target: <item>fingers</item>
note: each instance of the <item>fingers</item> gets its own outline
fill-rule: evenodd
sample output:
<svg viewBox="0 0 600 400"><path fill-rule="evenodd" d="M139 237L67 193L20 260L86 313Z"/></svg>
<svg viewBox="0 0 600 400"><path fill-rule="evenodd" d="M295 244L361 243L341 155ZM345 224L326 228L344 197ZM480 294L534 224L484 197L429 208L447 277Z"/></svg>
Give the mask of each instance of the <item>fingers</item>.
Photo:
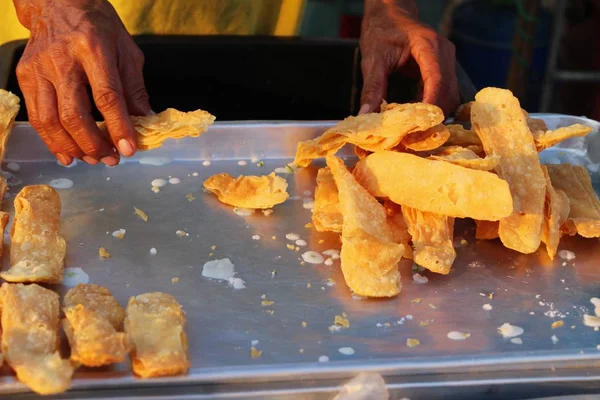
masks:
<svg viewBox="0 0 600 400"><path fill-rule="evenodd" d="M361 66L363 81L363 86L361 96L361 107L359 114L379 111L382 102L386 95L388 82L389 69L385 62L378 57L371 57L362 59Z"/></svg>
<svg viewBox="0 0 600 400"><path fill-rule="evenodd" d="M140 49L131 41L131 45L126 45L122 51L119 51L119 70L123 85L124 94L127 106L130 114L138 116L143 116L151 114L151 108L149 102L149 98L145 86L143 73L144 57Z"/></svg>
<svg viewBox="0 0 600 400"><path fill-rule="evenodd" d="M80 60L86 73L89 78L95 103L105 119L108 130L113 143L122 154L128 157L133 155L137 149L137 142L136 133L130 120L124 91L115 59L107 55L110 53L105 51L101 48L93 49L96 56L94 59L84 59Z"/></svg>

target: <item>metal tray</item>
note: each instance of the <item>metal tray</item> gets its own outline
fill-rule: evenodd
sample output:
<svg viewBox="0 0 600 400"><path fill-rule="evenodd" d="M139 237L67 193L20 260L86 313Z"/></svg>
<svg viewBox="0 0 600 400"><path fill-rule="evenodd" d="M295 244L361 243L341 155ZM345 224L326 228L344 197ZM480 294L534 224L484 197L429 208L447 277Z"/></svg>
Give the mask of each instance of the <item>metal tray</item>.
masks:
<svg viewBox="0 0 600 400"><path fill-rule="evenodd" d="M458 257L448 277L426 272L429 282L421 286L412 281L411 261L402 260L403 292L391 300L366 300L353 297L345 284L338 265L301 265L300 254L307 250L340 249L339 237L334 234L322 234L304 227L311 219L311 211L303 207L304 199L313 197L317 165L286 176L292 198L276 208L272 215L239 216L201 189L203 180L214 173L265 174L291 161L298 141L317 136L332 123L245 122L218 123L200 138L171 141L151 153L152 157L165 157L171 161L163 166L144 165L138 161L149 156L142 153L114 168L79 164L69 169L58 165L29 124L17 123L8 145L7 162L17 162L20 170L9 170L12 196L24 185L47 183L59 177L73 180L73 188L59 190L63 205L62 232L68 242L67 267L81 267L89 276L89 281L108 287L124 307L130 296L159 290L175 295L186 310L192 367L188 376L145 380L133 378L128 363L107 368L77 370L71 391L60 398L97 393L144 393L143 397L167 392L170 399L178 393L212 396L225 393L279 393L282 397L293 394L324 393L361 371L380 372L393 388L405 390L418 387L474 387L483 382L556 382L593 377L600 359L600 334L582 323L583 314L594 311L589 298L600 295L599 241L564 237L559 248L573 251L577 258L563 265L563 260L549 261L543 247L530 257L509 251L495 241L475 241L471 222L458 223L454 236L468 240L468 245L457 249ZM585 138L572 139L541 154L544 162L569 162L587 165L597 185L600 156L599 123L588 119L557 115L536 115L545 119L550 128L578 122L594 125L594 132ZM205 261L230 257L240 278L246 281L246 289L234 290L225 282L206 279L201 274ZM524 327L523 345L514 344L498 335L497 328L505 322ZM0 383L0 395L27 391L5 368ZM308 243L299 252L287 249L286 233L295 232ZM178 177L182 183L165 185L158 194L151 191L152 179ZM336 315L347 313L351 326L338 332L329 331ZM448 331L470 332L471 337L461 342L447 339ZM134 205L149 215L147 224L134 215ZM107 260L99 260L98 247L104 247L113 255ZM250 357L251 342L263 353L257 360ZM123 227L128 232L122 241L110 233ZM420 347L407 348L406 338L420 339ZM338 348L353 347L355 355L342 355ZM458 389L445 393L445 399L463 393ZM13 212L10 198L3 204L3 210ZM552 330L551 323L563 319L563 326ZM250 161L253 157L264 161L262 168ZM275 304L261 306L262 295ZM68 289L61 285L52 288L63 294ZM184 230L189 236L177 237L176 230ZM330 362L318 362L319 356L327 356ZM493 308L487 312L482 306L489 303ZM157 248L156 256L148 251Z"/></svg>

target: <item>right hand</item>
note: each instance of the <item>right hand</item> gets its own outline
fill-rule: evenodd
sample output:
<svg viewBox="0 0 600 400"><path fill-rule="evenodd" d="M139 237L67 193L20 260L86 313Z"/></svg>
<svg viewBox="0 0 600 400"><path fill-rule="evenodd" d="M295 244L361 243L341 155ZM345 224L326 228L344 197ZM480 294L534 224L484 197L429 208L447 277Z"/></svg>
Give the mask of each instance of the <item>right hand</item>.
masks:
<svg viewBox="0 0 600 400"><path fill-rule="evenodd" d="M126 30L114 9L107 0L14 0L20 22L32 32L16 71L19 84L24 96L31 125L35 128L49 148L62 164L69 165L75 157L91 164L103 163L110 166L118 165L121 154L128 157L133 155L137 148L136 132L128 115L148 115L151 111L142 73L144 58L142 53ZM92 117L87 85L91 86L94 102L105 119L110 137L101 133Z"/></svg>

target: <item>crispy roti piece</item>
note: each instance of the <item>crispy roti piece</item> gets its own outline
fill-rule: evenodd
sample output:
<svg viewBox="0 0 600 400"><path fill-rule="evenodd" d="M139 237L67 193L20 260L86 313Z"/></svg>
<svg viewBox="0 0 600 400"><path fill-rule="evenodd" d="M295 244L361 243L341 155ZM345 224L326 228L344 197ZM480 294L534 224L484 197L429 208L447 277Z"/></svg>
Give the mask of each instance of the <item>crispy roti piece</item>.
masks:
<svg viewBox="0 0 600 400"><path fill-rule="evenodd" d="M490 171L495 169L498 165L500 161L500 157L496 155L491 155L484 158L479 157L475 152L468 148L459 146L450 146L441 149L435 154L427 158L434 160L444 161L467 168L485 171Z"/></svg>
<svg viewBox="0 0 600 400"><path fill-rule="evenodd" d="M556 255L561 236L561 228L568 218L570 210L570 204L567 195L561 190L556 190L553 186L546 166L542 165L542 168L546 181L545 216L542 234L542 240L545 244L549 258L553 260Z"/></svg>
<svg viewBox="0 0 600 400"><path fill-rule="evenodd" d="M413 259L413 253L411 243L412 239L402 212L401 206L394 203L388 199L384 200L383 205L387 215L387 220L392 232L394 242L404 245L404 250L403 257L407 259Z"/></svg>
<svg viewBox="0 0 600 400"><path fill-rule="evenodd" d="M340 210L338 190L333 176L329 168L325 167L318 170L316 179L315 200L315 204L312 216L312 219L315 229L320 232L332 231L333 232L341 232L343 224L343 217Z"/></svg>
<svg viewBox="0 0 600 400"><path fill-rule="evenodd" d="M433 272L441 274L448 274L456 257L456 253L453 244L453 236L454 218L444 216L427 212L423 212L413 208L402 206L402 212L412 239L414 250L414 262L419 265Z"/></svg>
<svg viewBox="0 0 600 400"><path fill-rule="evenodd" d="M341 258L341 268L346 282L351 290L360 296L371 297L391 297L397 295L401 289L400 274L398 270L398 264L404 252L404 246L395 242L392 230L388 224L386 212L382 205L363 188L346 168L341 159L332 156L327 158L327 164L333 175L339 192L340 208L343 218Z"/></svg>
<svg viewBox="0 0 600 400"><path fill-rule="evenodd" d="M422 131L409 134L402 139L401 144L408 149L415 151L428 151L436 149L442 146L450 138L450 133L444 125L440 124L425 131Z"/></svg>
<svg viewBox="0 0 600 400"><path fill-rule="evenodd" d="M59 235L61 206L60 198L56 190L46 185L25 186L14 199L15 215L11 231L10 269L0 274L3 279L10 282L31 282L60 283L62 280L66 250L66 241Z"/></svg>
<svg viewBox="0 0 600 400"><path fill-rule="evenodd" d="M71 360L76 364L81 364L91 367L96 367L124 361L129 349L125 334L120 332L124 316L124 311L108 289L94 284L79 284L74 288L70 289L64 299L63 310L66 317L61 321L71 348Z"/></svg>
<svg viewBox="0 0 600 400"><path fill-rule="evenodd" d="M544 218L544 202L546 190L546 184L533 138L518 100L507 89L487 88L480 91L476 96L476 101L471 110L472 125L482 141L486 154L500 156L500 162L496 170L498 176L508 182L513 198L514 210L511 215L500 220L499 235L502 242L506 247L525 254L533 253L539 248Z"/></svg>
<svg viewBox="0 0 600 400"><path fill-rule="evenodd" d="M373 154L358 162L353 172L358 182L373 196L388 198L395 203L432 213L460 218L471 218L485 220L497 220L512 214L512 197L507 182L488 172L469 169L446 162L425 159L411 154L386 151Z"/></svg>
<svg viewBox="0 0 600 400"><path fill-rule="evenodd" d="M0 89L0 164L4 159L6 144L12 130L15 120L20 108L20 101L19 97L3 89Z"/></svg>
<svg viewBox="0 0 600 400"><path fill-rule="evenodd" d="M62 359L58 350L59 338L58 332L59 316L59 300L57 294L36 284L27 285L4 283L0 289L0 301L2 305L2 349L6 361L16 373L18 379L25 384L36 393L45 395L61 393L70 388L72 375L74 370L69 360Z"/></svg>
<svg viewBox="0 0 600 400"><path fill-rule="evenodd" d="M559 165L547 165L548 171L552 185L557 190L563 191L569 199L570 209L567 221L566 221L562 229L572 236L576 233L587 238L600 237L600 202L593 189L590 177L584 166L565 164Z"/></svg>
<svg viewBox="0 0 600 400"><path fill-rule="evenodd" d="M492 240L500 238L498 233L499 227L499 221L482 221L476 220L476 232L475 237L479 240Z"/></svg>
<svg viewBox="0 0 600 400"><path fill-rule="evenodd" d="M241 176L235 178L225 173L210 176L204 183L204 187L211 192L217 195L219 201L232 206L253 209L269 209L276 205L284 202L288 197L286 180L274 173L264 176Z"/></svg>
<svg viewBox="0 0 600 400"><path fill-rule="evenodd" d="M456 124L449 124L451 125L446 125L446 129L450 132L450 136L445 144L448 146L461 146L465 147L474 145L477 146L481 146L481 141L474 130L465 129L462 125Z"/></svg>
<svg viewBox="0 0 600 400"><path fill-rule="evenodd" d="M581 124L575 124L566 127L562 127L554 130L537 131L534 135L536 146L538 151L542 151L547 148L551 147L569 138L585 136L592 131L592 127Z"/></svg>
<svg viewBox="0 0 600 400"><path fill-rule="evenodd" d="M353 144L365 150L374 152L388 150L398 145L404 136L414 132L425 131L434 126L441 124L444 118L443 113L439 107L423 103L413 103L409 104L385 104L380 113L372 113L355 116L350 116L325 132L320 138L299 142L294 164L300 167L307 167L313 159L334 155L347 143Z"/></svg>
<svg viewBox="0 0 600 400"><path fill-rule="evenodd" d="M186 373L190 367L188 343L185 327L186 319L181 306L173 296L159 292L153 292L131 297L126 310L125 325L125 332L131 345L131 354L133 372L143 378L162 376L168 376Z"/></svg>

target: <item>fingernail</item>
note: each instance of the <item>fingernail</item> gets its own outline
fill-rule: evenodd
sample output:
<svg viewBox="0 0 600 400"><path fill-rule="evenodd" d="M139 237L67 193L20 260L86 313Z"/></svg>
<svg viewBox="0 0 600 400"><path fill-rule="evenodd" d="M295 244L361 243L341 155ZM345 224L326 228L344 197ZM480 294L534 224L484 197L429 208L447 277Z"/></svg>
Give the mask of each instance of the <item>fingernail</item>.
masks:
<svg viewBox="0 0 600 400"><path fill-rule="evenodd" d="M368 113L370 110L370 105L368 104L364 104L360 109L358 115L360 115Z"/></svg>
<svg viewBox="0 0 600 400"><path fill-rule="evenodd" d="M133 155L134 152L133 147L127 139L120 139L118 143L118 148L121 154L125 156L129 156Z"/></svg>
<svg viewBox="0 0 600 400"><path fill-rule="evenodd" d="M107 157L103 157L101 160L102 163L108 166L115 166L118 164L118 160L116 158L109 156L105 156Z"/></svg>
<svg viewBox="0 0 600 400"><path fill-rule="evenodd" d="M82 160L91 165L95 165L99 163L99 161L94 158L90 156L84 156L82 159Z"/></svg>
<svg viewBox="0 0 600 400"><path fill-rule="evenodd" d="M59 162L65 166L69 166L72 161L72 159L60 153L56 153L55 156L59 161Z"/></svg>

